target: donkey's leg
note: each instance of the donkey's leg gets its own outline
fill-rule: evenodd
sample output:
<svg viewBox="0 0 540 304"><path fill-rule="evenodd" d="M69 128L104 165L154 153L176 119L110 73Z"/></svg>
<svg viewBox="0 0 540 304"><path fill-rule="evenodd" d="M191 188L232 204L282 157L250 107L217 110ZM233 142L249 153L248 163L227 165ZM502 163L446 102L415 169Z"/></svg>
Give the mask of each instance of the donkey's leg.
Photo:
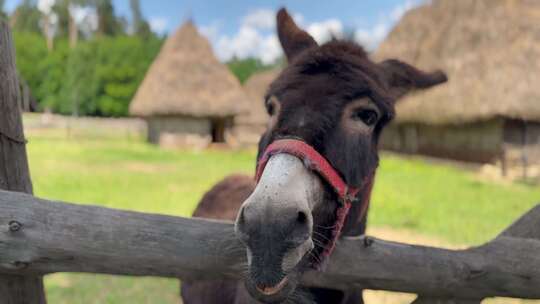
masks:
<svg viewBox="0 0 540 304"><path fill-rule="evenodd" d="M237 282L233 281L218 280L216 281L192 281L194 282L185 281L181 283L181 288L182 304L231 304L235 303Z"/></svg>
<svg viewBox="0 0 540 304"><path fill-rule="evenodd" d="M355 291L350 291L346 292L342 304L362 304L364 303L363 299L362 290L353 290Z"/></svg>

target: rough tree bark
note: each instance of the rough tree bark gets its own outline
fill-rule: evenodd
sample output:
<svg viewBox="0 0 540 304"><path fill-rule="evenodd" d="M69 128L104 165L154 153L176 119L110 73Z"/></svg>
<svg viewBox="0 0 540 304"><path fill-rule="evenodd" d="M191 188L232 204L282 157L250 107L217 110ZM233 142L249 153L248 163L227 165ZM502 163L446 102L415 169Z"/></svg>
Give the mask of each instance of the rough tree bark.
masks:
<svg viewBox="0 0 540 304"><path fill-rule="evenodd" d="M22 192L32 194L32 186L29 171L20 109L20 93L15 65L13 45L9 28L6 23L0 20L0 189ZM15 304L46 303L43 285L42 276L21 276L0 274L0 303Z"/></svg>
<svg viewBox="0 0 540 304"><path fill-rule="evenodd" d="M237 278L241 276L245 259L245 249L235 236L232 223L201 219L192 219L54 202L19 193L0 191L0 272L32 275L59 272L79 272L172 277L186 279L210 279ZM369 237L348 237L341 239L326 270L322 272L307 272L303 278L303 283L308 286L342 289L374 289L406 292L420 294L419 303L474 303L473 299L496 296L540 299L540 224L540 204L522 217L501 235L484 245L463 250L449 250L389 242ZM458 301L456 297L467 299Z"/></svg>

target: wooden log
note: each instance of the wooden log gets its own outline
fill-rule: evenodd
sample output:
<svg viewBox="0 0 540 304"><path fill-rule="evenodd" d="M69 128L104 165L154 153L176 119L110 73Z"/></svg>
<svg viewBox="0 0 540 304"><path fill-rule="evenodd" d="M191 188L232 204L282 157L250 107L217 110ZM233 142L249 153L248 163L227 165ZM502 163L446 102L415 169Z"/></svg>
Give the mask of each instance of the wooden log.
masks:
<svg viewBox="0 0 540 304"><path fill-rule="evenodd" d="M53 202L18 193L0 191L0 272L30 275L40 275L56 272L81 272L202 279L239 278L245 262L244 249L234 235L232 223L200 219L192 219ZM458 296L465 298L482 298L494 296L529 298L540 298L540 239L531 237L523 238L503 235L483 246L457 251L383 241L369 237L344 238L340 242L325 272L309 272L302 278L305 285L343 289L374 289L415 293L429 297L450 298ZM528 219L536 217L540 212L540 205L511 227L514 232L521 225L527 225L521 231L528 231L527 236L537 236L540 225Z"/></svg>
<svg viewBox="0 0 540 304"><path fill-rule="evenodd" d="M17 72L16 72L13 46L10 32L6 23L0 19L0 189L32 193L32 185L28 165L20 108L20 102L21 98ZM46 303L45 298L42 278L38 276L31 276L27 277L2 275L0 279L0 303L23 304Z"/></svg>

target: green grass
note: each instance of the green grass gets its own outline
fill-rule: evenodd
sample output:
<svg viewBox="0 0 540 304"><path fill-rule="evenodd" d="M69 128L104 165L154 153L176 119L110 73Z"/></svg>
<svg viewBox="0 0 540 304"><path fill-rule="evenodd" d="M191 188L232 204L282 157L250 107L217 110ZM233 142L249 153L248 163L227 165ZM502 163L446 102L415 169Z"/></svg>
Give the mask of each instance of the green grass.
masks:
<svg viewBox="0 0 540 304"><path fill-rule="evenodd" d="M151 304L161 304L178 303L179 295L179 285L178 280L157 278L141 278L84 274L55 274L47 276L45 281L48 303L55 304Z"/></svg>
<svg viewBox="0 0 540 304"><path fill-rule="evenodd" d="M28 132L29 140L28 149L35 194L40 197L87 204L97 204L109 207L183 216L189 216L206 189L226 175L234 172L253 173L255 151L165 151L144 143L140 140L118 136L74 136L67 140L64 132L52 131ZM369 220L371 225L406 229L438 237L459 244L479 244L493 237L520 215L540 201L540 188L519 184L498 184L481 180L472 173L446 165L428 163L419 159L407 159L383 153L381 166L377 176ZM149 278L142 279L96 275L70 274L56 274L46 278L49 303L177 303L178 285L176 280Z"/></svg>
<svg viewBox="0 0 540 304"><path fill-rule="evenodd" d="M234 172L249 173L253 171L254 152L188 151L165 151L138 141L128 141L119 139L95 140L67 140L56 137L29 137L28 149L30 166L36 195L42 197L86 204L97 204L108 207L183 216L189 216L205 191L227 174Z"/></svg>
<svg viewBox="0 0 540 304"><path fill-rule="evenodd" d="M454 243L463 244L478 244L490 240L521 215L540 202L540 187L522 184L496 183L483 180L473 173L447 165L431 164L421 159L406 159L384 153L375 186L369 220L371 224L403 228L443 238Z"/></svg>

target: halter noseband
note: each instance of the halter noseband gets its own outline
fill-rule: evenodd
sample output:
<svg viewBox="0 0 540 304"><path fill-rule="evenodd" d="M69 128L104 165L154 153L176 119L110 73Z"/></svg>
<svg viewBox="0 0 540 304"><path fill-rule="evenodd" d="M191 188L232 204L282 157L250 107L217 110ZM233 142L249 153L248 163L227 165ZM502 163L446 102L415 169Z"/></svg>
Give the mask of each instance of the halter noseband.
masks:
<svg viewBox="0 0 540 304"><path fill-rule="evenodd" d="M277 154L283 153L292 155L301 159L307 168L318 173L333 189L338 196L340 205L336 211L336 221L332 231L331 237L320 256L320 260L315 264L315 268L320 269L327 257L331 255L335 247L336 242L342 231L346 218L353 203L357 201L356 196L363 189L372 185L372 174L367 177L360 187L351 187L343 180L326 158L316 151L313 147L301 140L295 139L280 139L273 142L268 146L257 164L256 175L256 181L259 182L268 161L271 157ZM367 210L369 203L369 193L362 198L361 202L360 217L364 216ZM367 189L368 193L372 189Z"/></svg>

